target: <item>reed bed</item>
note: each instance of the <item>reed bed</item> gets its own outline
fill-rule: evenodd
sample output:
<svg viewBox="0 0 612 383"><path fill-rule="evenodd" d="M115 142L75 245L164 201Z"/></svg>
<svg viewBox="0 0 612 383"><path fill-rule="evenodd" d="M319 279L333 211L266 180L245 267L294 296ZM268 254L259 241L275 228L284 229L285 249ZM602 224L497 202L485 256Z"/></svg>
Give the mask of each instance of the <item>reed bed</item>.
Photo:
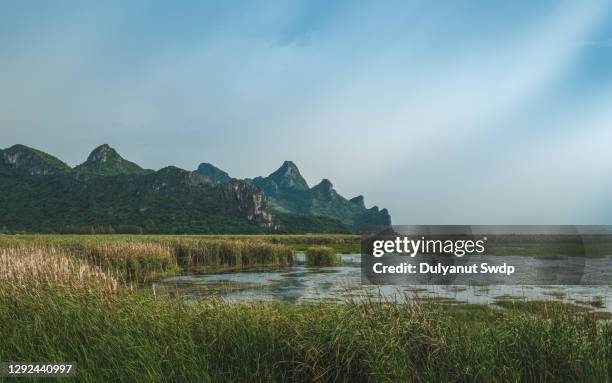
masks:
<svg viewBox="0 0 612 383"><path fill-rule="evenodd" d="M204 266L216 268L221 267L230 267L237 268L257 266L290 266L293 262L293 253L286 245L273 244L261 241L246 240L242 241L236 240L183 240L179 241L171 241L172 245L175 249L179 264L185 269L192 269Z"/></svg>
<svg viewBox="0 0 612 383"><path fill-rule="evenodd" d="M309 235L296 235L274 236L265 236L265 240L272 242L270 243L284 244L290 246L293 250L305 251L307 247L314 246L325 246L333 248L338 253L361 253L361 236L357 235L340 235L336 234L322 235L311 234Z"/></svg>
<svg viewBox="0 0 612 383"><path fill-rule="evenodd" d="M75 253L78 257L84 259L91 264L100 267L126 282L146 283L150 280L162 275L180 272L173 248L165 244L134 241L86 243L81 247L77 247Z"/></svg>
<svg viewBox="0 0 612 383"><path fill-rule="evenodd" d="M116 236L0 236L0 249L22 248L25 246L43 251L56 251L60 250L66 254L107 272L125 283L145 284L163 275L176 274L180 272L201 269L238 268L268 266L284 267L293 264L293 252L288 245L275 244L257 237L253 239L237 239L208 237L152 236Z"/></svg>
<svg viewBox="0 0 612 383"><path fill-rule="evenodd" d="M78 260L60 249L52 248L41 248L25 246L0 250L0 283L4 289L36 289L50 287L56 287L81 290L90 290L115 292L118 287L118 280L110 274L103 271L99 268Z"/></svg>
<svg viewBox="0 0 612 383"><path fill-rule="evenodd" d="M0 360L77 360L78 381L187 381L208 382L233 381L324 382L513 382L610 381L612 333L610 323L596 322L592 317L550 313L546 317L510 310L480 308L477 316L466 317L460 312L425 303L398 304L371 300L341 304L316 304L296 305L255 303L234 305L213 300L197 304L188 304L160 296L154 297L142 292L120 292L107 297L89 293L64 294L49 290L36 295L0 294Z"/></svg>
<svg viewBox="0 0 612 383"><path fill-rule="evenodd" d="M61 251L65 256L77 259L106 272L126 283L144 284L158 276L180 272L174 251L170 246L161 243L140 241L127 238L120 241L103 241L90 239L85 237L80 241L59 237L52 240L37 240L29 242L16 242L5 248L18 250L29 249L50 253Z"/></svg>
<svg viewBox="0 0 612 383"><path fill-rule="evenodd" d="M328 247L322 246L314 246L306 249L305 253L306 259L306 264L309 266L335 266L341 264L341 260L333 249Z"/></svg>

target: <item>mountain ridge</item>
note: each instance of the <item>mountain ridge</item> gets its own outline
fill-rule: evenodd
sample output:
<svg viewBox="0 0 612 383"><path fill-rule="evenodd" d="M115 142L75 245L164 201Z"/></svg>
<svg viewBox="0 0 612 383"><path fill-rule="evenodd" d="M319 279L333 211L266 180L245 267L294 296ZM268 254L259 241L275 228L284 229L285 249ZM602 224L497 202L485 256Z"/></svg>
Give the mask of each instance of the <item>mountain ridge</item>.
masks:
<svg viewBox="0 0 612 383"><path fill-rule="evenodd" d="M224 171L209 163L201 163L198 167L196 171L199 174L207 178L213 182L225 182L230 180L231 178L228 173Z"/></svg>
<svg viewBox="0 0 612 383"><path fill-rule="evenodd" d="M143 168L136 164L123 158L116 150L107 144L103 144L94 149L89 155L86 161L74 168L75 171L79 172L92 173L100 175L143 174L152 172L152 170L143 169Z"/></svg>
<svg viewBox="0 0 612 383"><path fill-rule="evenodd" d="M73 170L64 162L57 158L42 151L21 144L17 144L0 151L0 158L5 162L19 169L23 169L27 171L32 175L40 175L57 174Z"/></svg>
<svg viewBox="0 0 612 383"><path fill-rule="evenodd" d="M306 181L302 176L299 171L298 167L291 161L286 160L277 170L270 174L267 178L270 180L275 182L280 188L287 189L308 190L309 187Z"/></svg>
<svg viewBox="0 0 612 383"><path fill-rule="evenodd" d="M390 217L386 209L366 208L361 196L348 200L336 193L330 180L324 179L311 189L293 161L284 161L282 165L268 176L242 180L233 178L226 172L208 163L201 163L195 172L169 166L156 171L144 169L138 165L125 159L113 148L105 144L94 149L83 163L72 168L58 158L36 149L21 145L16 145L0 151L0 228L48 232L61 231L60 226L131 225L140 227L146 232L156 233L175 232L187 233L290 232L341 232L358 231L369 226L390 226Z"/></svg>
<svg viewBox="0 0 612 383"><path fill-rule="evenodd" d="M323 178L320 183L310 188L305 180L301 175L297 166L292 161L285 161L282 166L267 177L257 177L248 181L261 188L270 200L270 205L281 212L289 213L317 215L330 217L338 220L356 232L375 227L387 227L391 225L391 217L386 209L379 210L377 206L367 209L362 195L349 200L338 194L330 180Z"/></svg>

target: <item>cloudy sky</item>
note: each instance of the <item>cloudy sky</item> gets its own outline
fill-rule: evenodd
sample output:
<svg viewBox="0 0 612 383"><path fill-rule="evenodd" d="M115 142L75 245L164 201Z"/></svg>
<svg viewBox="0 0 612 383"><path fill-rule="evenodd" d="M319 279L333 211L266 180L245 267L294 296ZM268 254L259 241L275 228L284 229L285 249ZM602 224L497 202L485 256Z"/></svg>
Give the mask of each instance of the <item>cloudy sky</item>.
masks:
<svg viewBox="0 0 612 383"><path fill-rule="evenodd" d="M367 204L389 208L395 224L612 224L612 3L603 1L488 2L484 1L374 1L247 1L243 2L163 1L50 1L3 1L0 6L0 148L21 143L47 151L76 166L97 144L108 143L129 159L154 169L170 164L194 170L199 162L211 162L237 177L268 175L287 159L295 161L311 185L329 177L339 192L348 197L364 193Z"/></svg>

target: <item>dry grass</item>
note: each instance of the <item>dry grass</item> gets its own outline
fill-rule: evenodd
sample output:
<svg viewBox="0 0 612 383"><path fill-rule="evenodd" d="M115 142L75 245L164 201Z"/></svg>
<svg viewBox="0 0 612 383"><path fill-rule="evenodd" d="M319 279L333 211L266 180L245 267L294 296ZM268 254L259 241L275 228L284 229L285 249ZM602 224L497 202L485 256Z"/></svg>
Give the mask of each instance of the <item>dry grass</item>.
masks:
<svg viewBox="0 0 612 383"><path fill-rule="evenodd" d="M128 284L145 284L163 275L176 274L182 271L206 268L238 268L258 266L287 266L293 263L293 253L289 246L282 244L274 244L257 237L250 239L238 239L230 238L162 236L158 237L142 236L0 236L0 249L25 248L38 249L44 252L58 251L105 271L119 280Z"/></svg>
<svg viewBox="0 0 612 383"><path fill-rule="evenodd" d="M64 251L56 248L44 248L29 246L0 249L0 283L4 288L15 289L25 289L49 287L66 287L72 289L106 291L112 292L117 290L118 282L116 278L96 267L88 264L71 256Z"/></svg>

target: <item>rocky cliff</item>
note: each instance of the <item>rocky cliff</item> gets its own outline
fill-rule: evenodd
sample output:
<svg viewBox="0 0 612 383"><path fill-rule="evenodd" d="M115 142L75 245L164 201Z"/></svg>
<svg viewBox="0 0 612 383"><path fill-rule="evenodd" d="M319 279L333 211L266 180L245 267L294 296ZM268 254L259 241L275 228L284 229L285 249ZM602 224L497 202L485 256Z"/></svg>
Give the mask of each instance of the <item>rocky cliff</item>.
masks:
<svg viewBox="0 0 612 383"><path fill-rule="evenodd" d="M354 231L360 231L371 228L386 227L391 226L391 217L386 209L379 210L376 206L369 209L365 207L363 196L358 196L352 199L348 200L336 192L330 180L324 179L314 187L310 188L295 164L290 161L285 161L280 168L266 177L258 177L248 181L264 190L269 199L271 207L281 212L323 216L338 220Z"/></svg>

